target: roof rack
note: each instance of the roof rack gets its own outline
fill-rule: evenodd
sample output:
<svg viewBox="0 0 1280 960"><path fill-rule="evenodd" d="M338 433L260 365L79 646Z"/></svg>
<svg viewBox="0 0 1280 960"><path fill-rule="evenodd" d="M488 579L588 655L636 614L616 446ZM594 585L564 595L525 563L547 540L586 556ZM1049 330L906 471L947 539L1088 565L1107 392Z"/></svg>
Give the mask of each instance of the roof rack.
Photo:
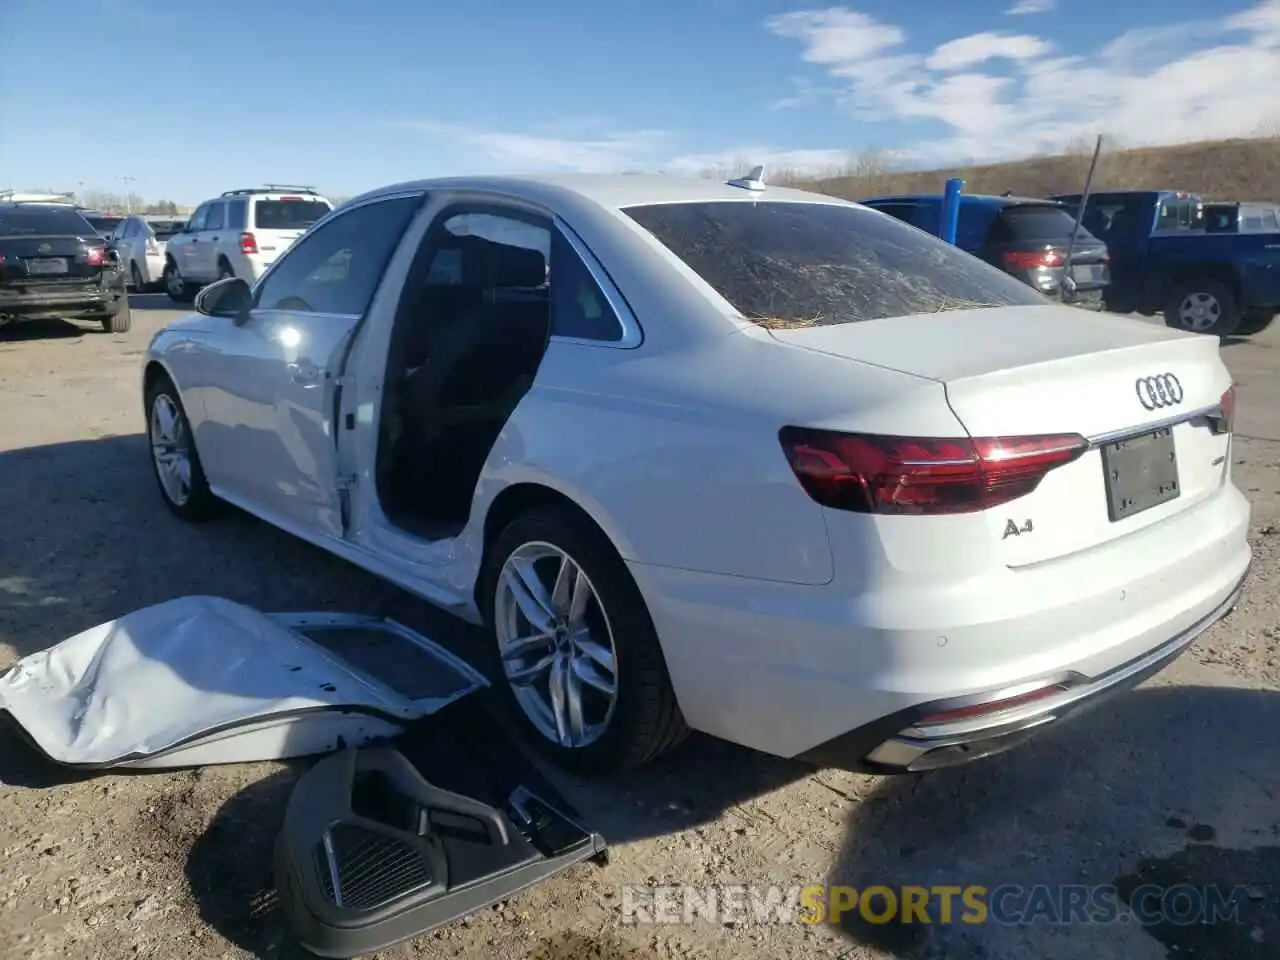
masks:
<svg viewBox="0 0 1280 960"><path fill-rule="evenodd" d="M318 195L318 191L315 187L306 185L268 183L256 188L245 188L226 191L220 195L224 197L246 195L265 192L288 191Z"/></svg>
<svg viewBox="0 0 1280 960"><path fill-rule="evenodd" d="M73 200L69 194L54 194L22 192L11 189L0 190L0 202L13 203L41 203L74 204Z"/></svg>

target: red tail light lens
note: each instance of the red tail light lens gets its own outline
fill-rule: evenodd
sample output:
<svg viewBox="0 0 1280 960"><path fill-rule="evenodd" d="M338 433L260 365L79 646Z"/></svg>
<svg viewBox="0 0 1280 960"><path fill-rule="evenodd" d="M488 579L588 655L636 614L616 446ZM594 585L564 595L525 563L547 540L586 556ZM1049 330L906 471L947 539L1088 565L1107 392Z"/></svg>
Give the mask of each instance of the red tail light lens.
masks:
<svg viewBox="0 0 1280 960"><path fill-rule="evenodd" d="M240 251L244 254L258 254L258 247L255 235L251 232L242 232L239 238Z"/></svg>
<svg viewBox="0 0 1280 960"><path fill-rule="evenodd" d="M1055 267L1062 266L1064 262L1064 256L1056 251L1047 250L1043 251L1006 251L1003 257L1005 267L1011 269L1035 269L1045 267Z"/></svg>
<svg viewBox="0 0 1280 960"><path fill-rule="evenodd" d="M852 512L897 515L932 515L977 512L1032 493L1047 473L1080 457L1089 445L1078 433L1015 437L955 438L923 438L854 434L786 426L779 437L792 470L810 497L823 506Z"/></svg>
<svg viewBox="0 0 1280 960"><path fill-rule="evenodd" d="M106 259L105 248L99 247L91 247L85 250L84 260L87 265L96 266L100 266L104 264Z"/></svg>
<svg viewBox="0 0 1280 960"><path fill-rule="evenodd" d="M1237 395L1233 384L1222 394L1219 404L1221 412L1221 432L1228 433L1233 432L1237 406Z"/></svg>

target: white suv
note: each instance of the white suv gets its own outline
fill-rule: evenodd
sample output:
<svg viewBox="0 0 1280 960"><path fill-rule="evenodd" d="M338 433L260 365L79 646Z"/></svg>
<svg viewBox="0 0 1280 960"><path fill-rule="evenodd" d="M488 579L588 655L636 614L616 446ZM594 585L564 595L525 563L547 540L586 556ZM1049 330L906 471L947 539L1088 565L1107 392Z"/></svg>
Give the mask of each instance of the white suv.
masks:
<svg viewBox="0 0 1280 960"><path fill-rule="evenodd" d="M253 284L278 257L315 222L332 210L333 204L310 187L268 184L263 187L228 191L198 207L184 229L172 236L167 242L163 274L165 288L171 298L179 302L190 302L201 286L225 277L238 276Z"/></svg>

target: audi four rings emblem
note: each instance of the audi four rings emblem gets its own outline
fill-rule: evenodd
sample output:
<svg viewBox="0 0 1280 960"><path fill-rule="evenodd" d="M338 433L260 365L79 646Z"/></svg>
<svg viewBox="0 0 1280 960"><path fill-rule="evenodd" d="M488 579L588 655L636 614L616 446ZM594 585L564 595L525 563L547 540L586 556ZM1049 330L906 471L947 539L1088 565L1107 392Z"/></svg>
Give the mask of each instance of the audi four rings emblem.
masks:
<svg viewBox="0 0 1280 960"><path fill-rule="evenodd" d="M1185 394L1177 377L1171 373L1164 373L1141 378L1135 381L1135 389L1142 406L1149 411L1173 406L1181 403Z"/></svg>

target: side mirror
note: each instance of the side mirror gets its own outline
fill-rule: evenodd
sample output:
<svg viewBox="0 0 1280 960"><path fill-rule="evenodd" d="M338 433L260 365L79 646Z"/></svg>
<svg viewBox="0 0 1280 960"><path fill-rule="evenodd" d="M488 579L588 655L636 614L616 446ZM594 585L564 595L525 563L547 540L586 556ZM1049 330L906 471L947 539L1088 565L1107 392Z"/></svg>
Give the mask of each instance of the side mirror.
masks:
<svg viewBox="0 0 1280 960"><path fill-rule="evenodd" d="M222 317L239 320L248 316L253 307L253 298L250 286L243 278L229 277L204 287L197 295L194 302L194 307L200 314L213 317Z"/></svg>

